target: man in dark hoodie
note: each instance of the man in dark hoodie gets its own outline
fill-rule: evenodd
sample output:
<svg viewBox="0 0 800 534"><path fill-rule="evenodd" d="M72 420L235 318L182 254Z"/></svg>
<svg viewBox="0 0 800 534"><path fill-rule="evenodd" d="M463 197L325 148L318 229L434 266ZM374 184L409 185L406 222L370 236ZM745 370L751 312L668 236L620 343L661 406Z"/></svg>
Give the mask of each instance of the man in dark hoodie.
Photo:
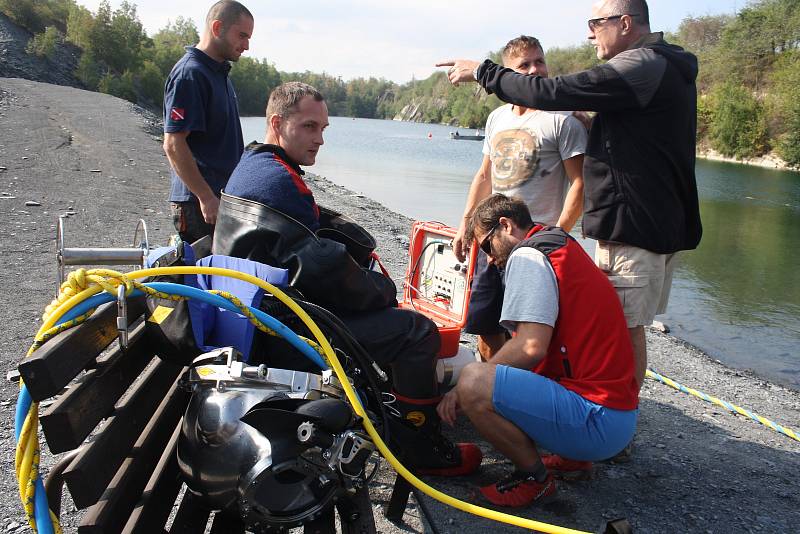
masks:
<svg viewBox="0 0 800 534"><path fill-rule="evenodd" d="M599 241L595 261L607 273L622 302L635 353L636 377L640 387L644 379L647 361L644 327L666 308L677 251L696 249L702 234L695 177L696 95L697 57L663 40L663 33L650 33L648 5L645 0L602 0L593 4L588 36L604 64L575 74L550 78L519 75L488 60L482 63L467 60L445 61L437 66L450 66L448 77L453 84L477 80L487 91L512 104L546 110L574 109L598 112L590 130L584 165L584 234Z"/></svg>

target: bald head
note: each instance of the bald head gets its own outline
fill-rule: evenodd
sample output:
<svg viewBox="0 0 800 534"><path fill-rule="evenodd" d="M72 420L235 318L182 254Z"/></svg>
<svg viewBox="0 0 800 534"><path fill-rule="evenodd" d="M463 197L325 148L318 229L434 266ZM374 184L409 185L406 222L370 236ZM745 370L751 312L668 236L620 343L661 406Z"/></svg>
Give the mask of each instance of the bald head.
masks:
<svg viewBox="0 0 800 534"><path fill-rule="evenodd" d="M607 4L608 8L612 10L616 14L621 14L626 13L630 15L634 15L634 22L639 25L643 25L650 26L650 11L645 0L605 0L605 2L600 2Z"/></svg>
<svg viewBox="0 0 800 534"><path fill-rule="evenodd" d="M249 41L253 33L254 21L251 12L242 4L234 0L220 0L211 7L206 18L206 25L197 47L218 62L229 61L238 61L242 53L249 49Z"/></svg>
<svg viewBox="0 0 800 534"><path fill-rule="evenodd" d="M242 16L253 21L253 16L247 8L239 2L232 0L220 0L213 5L208 11L206 19L206 27L210 28L215 20L221 21L223 28L228 28L239 21Z"/></svg>
<svg viewBox="0 0 800 534"><path fill-rule="evenodd" d="M591 17L589 21L589 31L588 38L594 45L598 59L608 60L620 53L633 47L637 41L650 33L649 18L649 10L645 0L599 0L593 4Z"/></svg>

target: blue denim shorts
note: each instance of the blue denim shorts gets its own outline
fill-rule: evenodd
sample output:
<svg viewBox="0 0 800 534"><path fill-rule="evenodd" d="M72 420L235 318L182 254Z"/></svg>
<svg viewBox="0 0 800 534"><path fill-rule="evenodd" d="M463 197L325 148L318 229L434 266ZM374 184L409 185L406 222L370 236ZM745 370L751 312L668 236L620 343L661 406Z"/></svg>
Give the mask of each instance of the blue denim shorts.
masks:
<svg viewBox="0 0 800 534"><path fill-rule="evenodd" d="M573 460L596 461L610 458L623 449L632 439L636 428L638 409L627 411L610 409L587 400L550 379L529 371L501 365L497 365L493 396L493 403L496 412L513 423L526 433L537 445L562 456Z"/></svg>

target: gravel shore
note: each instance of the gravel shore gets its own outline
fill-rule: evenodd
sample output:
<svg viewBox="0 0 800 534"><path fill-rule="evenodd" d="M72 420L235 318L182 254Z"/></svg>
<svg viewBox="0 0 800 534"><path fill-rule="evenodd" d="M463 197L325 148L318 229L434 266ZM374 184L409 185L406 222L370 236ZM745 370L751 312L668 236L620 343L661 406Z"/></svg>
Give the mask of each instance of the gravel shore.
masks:
<svg viewBox="0 0 800 534"><path fill-rule="evenodd" d="M28 347L55 288L55 231L58 215L71 213L66 224L67 246L129 246L138 218L146 219L152 244L164 244L172 230L166 198L168 187L167 161L161 150L154 119L128 103L107 95L13 78L0 78L0 258L0 294L5 305L0 315L4 335L0 339L0 358L5 372L15 369ZM641 415L631 462L618 464L597 464L593 480L560 484L556 500L546 505L517 511L518 515L565 527L595 532L606 520L626 516L637 532L797 532L800 521L800 443L757 423L648 379L641 393ZM677 339L649 331L650 368L678 382L756 412L791 429L800 430L800 393L727 367ZM410 219L311 173L307 178L320 204L342 211L362 223L376 237L382 259L392 274L400 279L405 271ZM401 526L384 521L381 511L388 499L394 475L385 463L371 490L380 532L499 532L519 530L452 509L425 497L433 525L427 525L418 506L410 506ZM0 522L0 532L29 532L19 501L14 474L13 416L19 386L3 380L0 396L3 453L0 488L6 496ZM484 442L479 442L487 458L477 475L456 480L429 478L429 484L460 499L475 502L474 485L490 482L510 466ZM66 499L62 514L66 532L75 532L79 514ZM451 433L459 440L478 439L463 420ZM45 447L42 457L45 468L53 462Z"/></svg>

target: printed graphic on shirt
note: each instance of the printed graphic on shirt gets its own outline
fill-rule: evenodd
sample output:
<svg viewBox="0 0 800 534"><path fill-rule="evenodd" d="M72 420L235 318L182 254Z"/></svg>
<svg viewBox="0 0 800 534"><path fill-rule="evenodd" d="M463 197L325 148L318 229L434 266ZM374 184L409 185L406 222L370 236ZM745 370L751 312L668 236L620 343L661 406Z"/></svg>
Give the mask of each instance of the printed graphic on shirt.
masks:
<svg viewBox="0 0 800 534"><path fill-rule="evenodd" d="M505 191L518 187L533 177L539 164L540 143L536 134L526 129L515 129L503 130L492 137L493 144L490 158L492 162L492 172L493 190L498 191Z"/></svg>
<svg viewBox="0 0 800 534"><path fill-rule="evenodd" d="M171 108L170 115L170 119L174 121L177 121L184 120L185 116L185 112L184 108Z"/></svg>

